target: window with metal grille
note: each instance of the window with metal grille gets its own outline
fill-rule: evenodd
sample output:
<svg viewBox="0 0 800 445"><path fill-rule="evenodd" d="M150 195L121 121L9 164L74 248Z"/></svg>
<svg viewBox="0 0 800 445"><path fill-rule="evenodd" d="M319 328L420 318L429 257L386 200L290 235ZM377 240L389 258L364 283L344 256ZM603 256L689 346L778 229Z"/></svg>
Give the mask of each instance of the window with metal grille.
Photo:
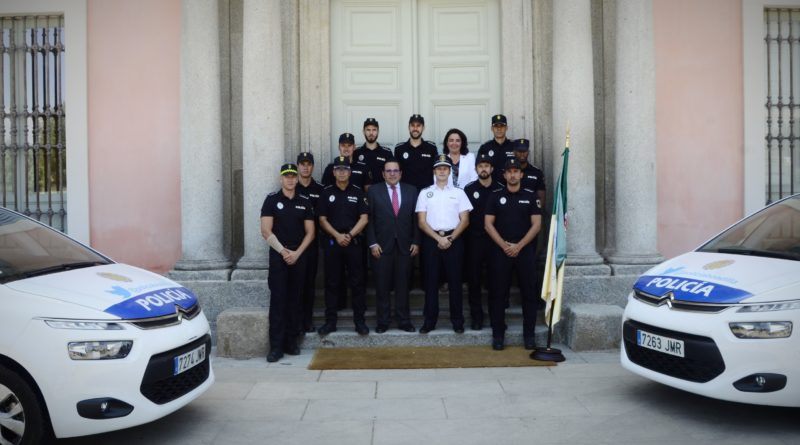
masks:
<svg viewBox="0 0 800 445"><path fill-rule="evenodd" d="M67 198L65 113L64 94L64 15L52 16L26 16L0 17L0 205L20 212L63 231L67 228L66 202Z"/></svg>
<svg viewBox="0 0 800 445"><path fill-rule="evenodd" d="M800 73L797 66L800 61L800 9L776 8L764 8L765 31L767 83L766 88L766 139L765 143L767 162L766 202L769 203L800 191L800 107L795 94L800 86Z"/></svg>

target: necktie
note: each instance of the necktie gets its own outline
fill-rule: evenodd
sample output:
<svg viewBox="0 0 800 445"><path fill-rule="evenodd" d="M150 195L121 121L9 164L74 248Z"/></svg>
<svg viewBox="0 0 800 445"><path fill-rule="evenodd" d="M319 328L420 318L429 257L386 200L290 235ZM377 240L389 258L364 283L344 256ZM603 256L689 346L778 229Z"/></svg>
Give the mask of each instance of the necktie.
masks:
<svg viewBox="0 0 800 445"><path fill-rule="evenodd" d="M389 187L391 187L392 193L391 202L392 200L392 206L395 216L397 217L399 213L399 199L396 187L397 186L393 185Z"/></svg>

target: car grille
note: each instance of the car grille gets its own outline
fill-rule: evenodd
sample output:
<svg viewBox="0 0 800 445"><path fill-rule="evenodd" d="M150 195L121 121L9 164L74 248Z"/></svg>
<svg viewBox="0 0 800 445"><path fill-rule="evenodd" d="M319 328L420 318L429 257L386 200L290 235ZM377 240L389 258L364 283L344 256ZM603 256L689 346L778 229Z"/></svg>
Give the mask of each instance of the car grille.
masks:
<svg viewBox="0 0 800 445"><path fill-rule="evenodd" d="M210 371L210 361L211 339L209 334L191 343L169 351L152 356L147 367L141 384L140 391L146 398L159 405L167 403L180 397L192 391L208 379ZM206 358L203 362L188 370L178 375L173 375L173 361L174 357L190 351L202 345L206 344Z"/></svg>
<svg viewBox="0 0 800 445"><path fill-rule="evenodd" d="M666 304L672 309L685 311L696 312L717 313L729 308L732 305L724 304L703 303L695 302L690 302L672 299L671 292L661 297L635 290L634 293L634 298L644 303L654 306L660 306Z"/></svg>
<svg viewBox="0 0 800 445"><path fill-rule="evenodd" d="M627 320L623 326L623 335L625 351L629 359L638 365L656 372L684 380L703 383L712 380L725 371L724 361L714 341L710 338L659 328L631 320ZM639 346L636 341L638 329L652 333L684 341L685 357L678 357Z"/></svg>
<svg viewBox="0 0 800 445"><path fill-rule="evenodd" d="M179 324L184 319L191 320L201 313L200 303L196 303L188 309L184 309L176 304L176 309L175 313L163 316L144 319L138 319L129 322L140 329L153 329L171 326Z"/></svg>

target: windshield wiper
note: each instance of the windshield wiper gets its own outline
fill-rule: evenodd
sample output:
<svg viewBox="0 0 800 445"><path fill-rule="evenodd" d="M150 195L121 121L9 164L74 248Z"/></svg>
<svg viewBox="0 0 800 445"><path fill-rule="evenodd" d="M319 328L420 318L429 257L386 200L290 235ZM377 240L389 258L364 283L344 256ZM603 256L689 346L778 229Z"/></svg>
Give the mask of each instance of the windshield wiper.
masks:
<svg viewBox="0 0 800 445"><path fill-rule="evenodd" d="M717 252L722 253L738 254L743 255L756 256L774 258L792 260L800 260L800 255L795 253L771 251L765 250L760 250L741 247L725 247L717 249Z"/></svg>
<svg viewBox="0 0 800 445"><path fill-rule="evenodd" d="M26 278L64 271L89 267L107 264L106 262L92 261L85 262L81 262L65 263L31 271L22 272L20 275Z"/></svg>

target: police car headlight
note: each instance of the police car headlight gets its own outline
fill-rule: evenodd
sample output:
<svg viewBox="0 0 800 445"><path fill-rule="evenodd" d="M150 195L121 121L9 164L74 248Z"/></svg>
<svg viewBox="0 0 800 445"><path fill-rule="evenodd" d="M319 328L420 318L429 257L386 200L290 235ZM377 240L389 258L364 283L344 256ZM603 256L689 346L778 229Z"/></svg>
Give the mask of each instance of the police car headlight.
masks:
<svg viewBox="0 0 800 445"><path fill-rule="evenodd" d="M778 322L730 322L729 326L732 332L737 338L748 339L762 339L785 338L791 335L793 326L791 321L780 321Z"/></svg>
<svg viewBox="0 0 800 445"><path fill-rule="evenodd" d="M766 312L776 311L791 310L800 309L800 301L787 301L789 302L772 303L754 304L740 307L737 312L747 313Z"/></svg>
<svg viewBox="0 0 800 445"><path fill-rule="evenodd" d="M47 325L53 328L60 329L91 330L123 330L124 328L121 324L112 322L92 321L68 320L44 320Z"/></svg>
<svg viewBox="0 0 800 445"><path fill-rule="evenodd" d="M102 360L121 359L126 357L129 353L133 345L133 341L124 340L126 341L99 341L77 342L69 342L68 347L69 357L73 360Z"/></svg>

